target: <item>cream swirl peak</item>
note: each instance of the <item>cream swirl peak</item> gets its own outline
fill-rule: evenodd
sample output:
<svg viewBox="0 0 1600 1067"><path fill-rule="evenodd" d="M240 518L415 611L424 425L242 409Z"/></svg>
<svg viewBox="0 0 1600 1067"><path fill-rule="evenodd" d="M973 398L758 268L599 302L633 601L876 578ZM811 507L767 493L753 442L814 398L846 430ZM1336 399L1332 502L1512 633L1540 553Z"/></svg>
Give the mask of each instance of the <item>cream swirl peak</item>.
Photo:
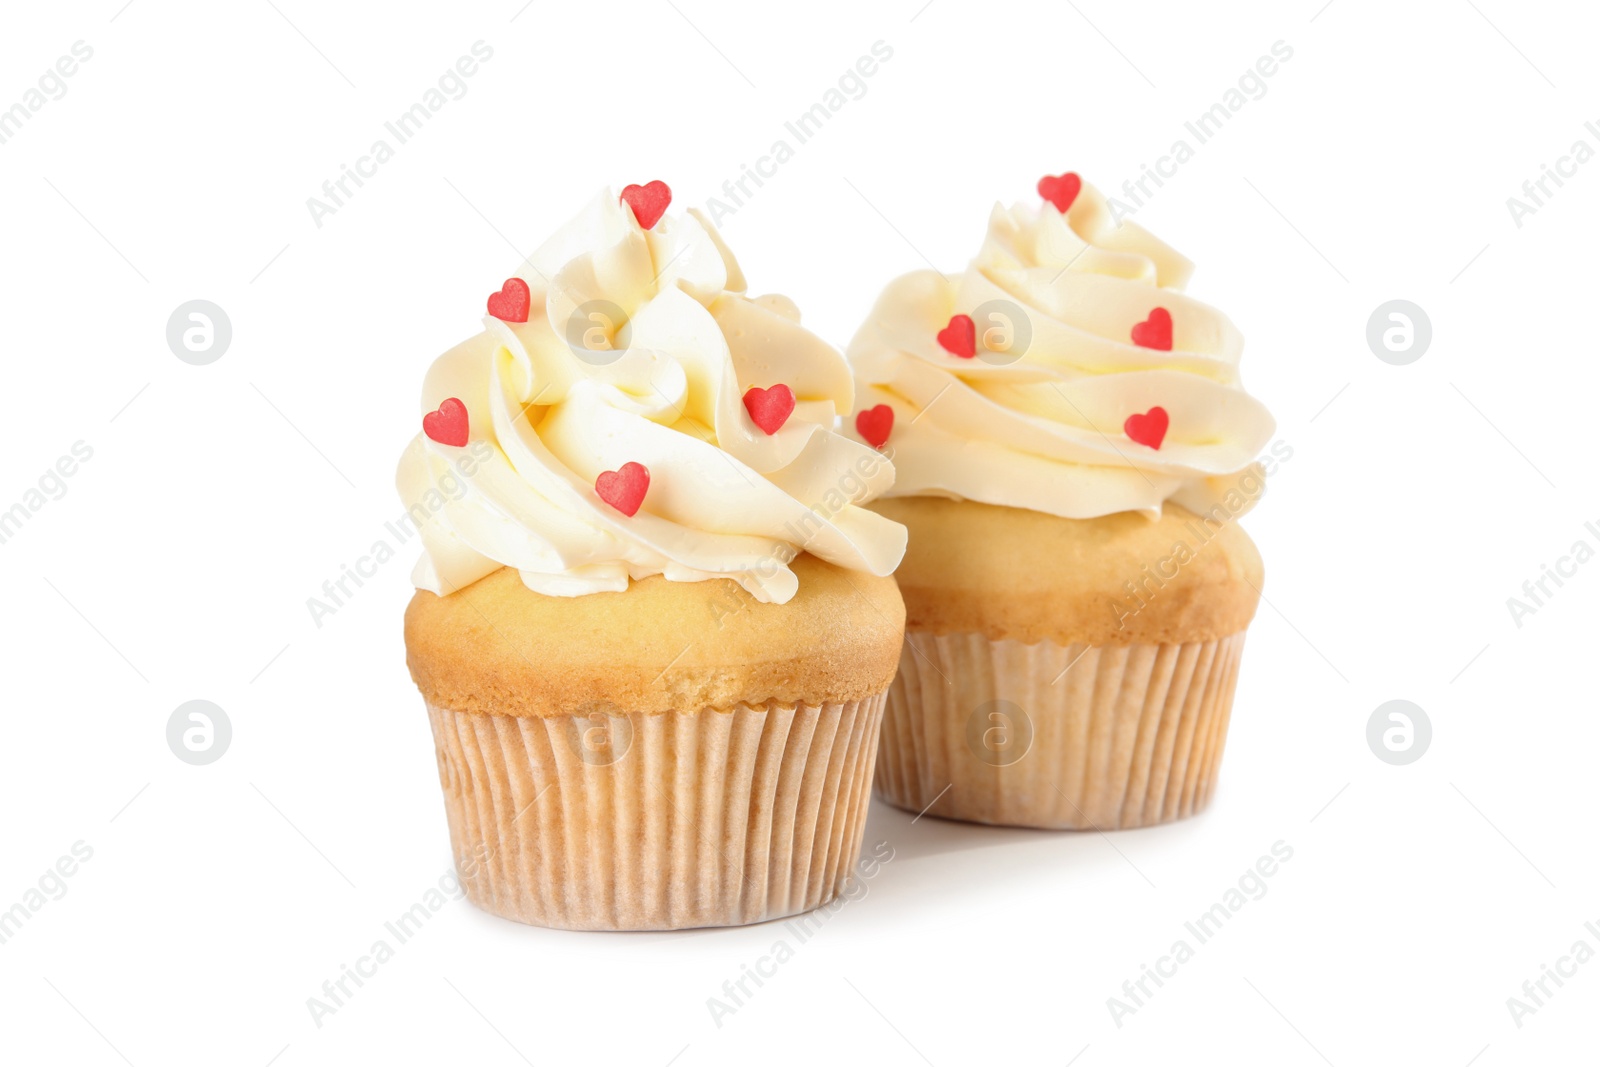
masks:
<svg viewBox="0 0 1600 1067"><path fill-rule="evenodd" d="M1042 205L995 206L983 248L962 275L917 271L891 282L848 348L862 392L855 436L891 450L898 475L890 495L942 496L1028 509L1070 518L1090 518L1133 509L1157 516L1167 500L1201 513L1225 502L1238 515L1260 493L1241 490L1275 425L1265 408L1242 390L1238 370L1243 338L1224 314L1181 293L1193 264L1131 221L1117 225L1104 198L1072 173L1039 181Z"/></svg>
<svg viewBox="0 0 1600 1067"><path fill-rule="evenodd" d="M858 505L889 488L894 469L883 455L833 431L837 415L851 411L854 385L843 355L800 326L797 308L783 296L747 297L739 267L714 230L694 210L686 217L663 216L671 192L662 183L602 194L534 254L490 301L484 331L440 356L426 376L422 398L424 426L401 457L396 486L420 528L425 552L412 577L416 585L444 596L506 565L537 593L567 596L626 589L630 579L659 574L677 582L730 577L763 602L788 602L798 587L789 564L802 550L845 567L887 576L898 565L906 544L905 528Z"/></svg>

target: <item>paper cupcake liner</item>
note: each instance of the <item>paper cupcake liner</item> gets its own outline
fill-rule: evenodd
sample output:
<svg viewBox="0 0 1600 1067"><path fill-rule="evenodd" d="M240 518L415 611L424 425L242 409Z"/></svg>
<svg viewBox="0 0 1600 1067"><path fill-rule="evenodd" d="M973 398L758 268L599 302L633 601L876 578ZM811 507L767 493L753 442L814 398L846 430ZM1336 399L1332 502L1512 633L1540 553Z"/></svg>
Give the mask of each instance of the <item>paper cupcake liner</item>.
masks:
<svg viewBox="0 0 1600 1067"><path fill-rule="evenodd" d="M1243 631L1221 639L1183 644L1087 645L1026 644L969 633L944 635L908 633L898 674L889 691L877 766L876 789L885 800L907 810L980 823L1063 829L1114 829L1152 825L1185 817L1203 809L1210 799L1221 758L1244 639Z"/></svg>
<svg viewBox="0 0 1600 1067"><path fill-rule="evenodd" d="M483 910L525 923L566 929L657 930L746 924L808 911L832 899L851 872L860 851L885 694L858 701L817 706L770 704L686 713L519 717L453 712L429 705L454 855L468 897Z"/></svg>

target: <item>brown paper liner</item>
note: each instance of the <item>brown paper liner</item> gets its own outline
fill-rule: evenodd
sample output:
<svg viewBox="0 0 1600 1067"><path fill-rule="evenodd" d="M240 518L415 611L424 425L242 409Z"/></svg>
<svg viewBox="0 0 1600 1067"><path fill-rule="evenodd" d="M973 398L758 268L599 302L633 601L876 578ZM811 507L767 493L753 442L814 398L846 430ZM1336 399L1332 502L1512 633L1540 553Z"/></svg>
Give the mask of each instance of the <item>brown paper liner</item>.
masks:
<svg viewBox="0 0 1600 1067"><path fill-rule="evenodd" d="M771 704L687 713L522 717L460 713L429 706L454 854L463 885L474 904L496 915L539 926L595 930L657 930L747 924L808 911L832 899L855 865L860 851L885 694L860 701L819 706Z"/></svg>
<svg viewBox="0 0 1600 1067"><path fill-rule="evenodd" d="M1146 826L1186 817L1204 808L1211 796L1221 758L1244 639L1243 631L1222 639L1182 644L1087 645L1025 644L973 634L908 634L898 675L890 687L878 759L876 790L886 801L906 810L979 823L1060 829L1113 829Z"/></svg>

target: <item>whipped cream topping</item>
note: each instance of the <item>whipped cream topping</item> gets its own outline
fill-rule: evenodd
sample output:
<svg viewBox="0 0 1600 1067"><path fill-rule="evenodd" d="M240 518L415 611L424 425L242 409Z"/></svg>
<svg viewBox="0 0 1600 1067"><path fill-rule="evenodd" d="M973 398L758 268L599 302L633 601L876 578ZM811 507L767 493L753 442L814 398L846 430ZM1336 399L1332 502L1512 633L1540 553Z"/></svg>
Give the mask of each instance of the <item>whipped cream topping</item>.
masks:
<svg viewBox="0 0 1600 1067"><path fill-rule="evenodd" d="M396 487L418 522L425 551L412 576L416 585L444 596L506 565L537 593L566 596L627 589L629 580L659 574L674 582L732 578L761 602L788 602L798 582L788 564L803 550L843 567L886 576L898 565L906 544L905 528L859 506L893 484L893 467L885 455L833 431L837 416L852 411L854 384L843 355L799 325L799 311L783 296L748 297L739 267L714 230L698 213L662 217L647 231L614 191L605 191L527 260L517 274L530 290L526 323L485 316L483 331L440 356L427 374L420 404L424 416L456 397L467 409L468 441L455 447L419 432L401 457ZM631 517L600 498L595 480L632 462L647 468L649 483L641 505ZM795 409L771 435L753 422L742 398L749 389L791 388Z"/></svg>
<svg viewBox="0 0 1600 1067"><path fill-rule="evenodd" d="M859 408L887 404L895 414L888 443L898 473L890 495L944 496L1086 519L1129 510L1157 516L1168 499L1199 514L1226 500L1236 515L1259 495L1237 489L1275 428L1266 409L1242 390L1238 369L1243 337L1222 313L1183 294L1193 268L1190 262L1133 222L1115 223L1105 198L1085 183L1064 213L1050 202L994 207L983 246L964 274L915 271L890 283L848 349L860 386ZM977 351L965 359L940 343L939 334L960 314L973 319ZM1171 315L1170 351L1134 343L1135 329L1161 307ZM1159 406L1170 423L1154 448L1147 414ZM1137 334L1147 345L1162 332L1145 325Z"/></svg>

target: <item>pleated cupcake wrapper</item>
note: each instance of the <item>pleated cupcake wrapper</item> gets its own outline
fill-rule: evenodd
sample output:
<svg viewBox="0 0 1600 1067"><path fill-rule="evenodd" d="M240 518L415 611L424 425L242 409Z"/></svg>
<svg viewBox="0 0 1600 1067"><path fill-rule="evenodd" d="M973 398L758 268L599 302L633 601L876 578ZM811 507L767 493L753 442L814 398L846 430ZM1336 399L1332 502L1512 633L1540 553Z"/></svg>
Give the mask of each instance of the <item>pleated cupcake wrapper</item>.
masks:
<svg viewBox="0 0 1600 1067"><path fill-rule="evenodd" d="M825 705L741 704L730 711L538 717L469 714L429 706L454 853L463 885L475 905L506 918L543 926L573 929L657 930L746 924L808 911L832 899L857 863L885 694L860 701Z"/></svg>
<svg viewBox="0 0 1600 1067"><path fill-rule="evenodd" d="M878 758L876 789L884 799L907 810L974 822L1046 828L1107 829L1147 826L1185 817L1205 807L1212 795L1223 748L1244 639L1241 632L1218 640L1182 644L1088 645L1027 644L970 634L908 633L898 674L890 688Z"/></svg>

